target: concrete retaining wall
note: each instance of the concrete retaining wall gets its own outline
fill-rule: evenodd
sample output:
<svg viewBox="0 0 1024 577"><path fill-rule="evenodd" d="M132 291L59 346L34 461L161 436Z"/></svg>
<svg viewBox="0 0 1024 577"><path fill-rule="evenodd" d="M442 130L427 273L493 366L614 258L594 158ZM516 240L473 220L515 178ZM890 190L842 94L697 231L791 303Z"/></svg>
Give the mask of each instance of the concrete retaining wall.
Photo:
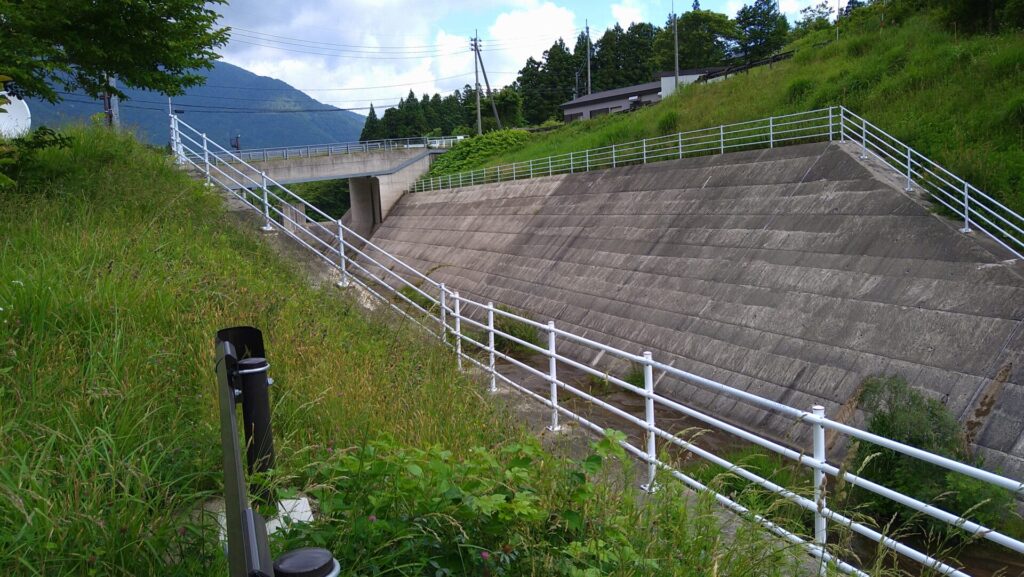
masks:
<svg viewBox="0 0 1024 577"><path fill-rule="evenodd" d="M821 402L830 414L856 421L855 397L865 376L897 373L945 404L970 427L988 466L1018 477L1024 474L1024 392L1021 365L1024 342L1024 285L1019 264L1012 263L990 243L957 232L955 224L931 214L926 206L899 190L892 175L861 161L838 144L823 143L666 162L650 165L404 196L371 240L468 297L510 305L541 321L554 319L560 326L630 351L648 350L679 368L801 408ZM791 425L749 405L664 378L658 390L726 418L786 439Z"/></svg>

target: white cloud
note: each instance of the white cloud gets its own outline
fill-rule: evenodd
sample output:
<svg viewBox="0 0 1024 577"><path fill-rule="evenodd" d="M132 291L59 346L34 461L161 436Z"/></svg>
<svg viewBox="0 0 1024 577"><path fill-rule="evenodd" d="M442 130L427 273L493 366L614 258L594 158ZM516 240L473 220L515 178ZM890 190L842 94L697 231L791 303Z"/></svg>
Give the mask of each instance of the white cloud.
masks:
<svg viewBox="0 0 1024 577"><path fill-rule="evenodd" d="M488 73L493 87L506 85L512 82L529 57L540 60L544 51L548 49L558 38L562 38L572 50L577 32L574 12L550 2L537 3L533 1L524 8L500 13L487 31L491 39L482 43L482 57L487 68L494 71Z"/></svg>
<svg viewBox="0 0 1024 577"><path fill-rule="evenodd" d="M623 28L627 28L631 23L649 21L645 16L645 4L640 0L624 0L621 2L611 5L611 12L614 20L620 24Z"/></svg>
<svg viewBox="0 0 1024 577"><path fill-rule="evenodd" d="M456 0L425 2L418 0L269 0L222 6L223 22L235 28L232 42L223 50L224 60L260 74L277 78L305 91L318 100L344 108L364 108L372 101L378 109L405 96L411 88L418 95L438 92L444 95L473 82L473 62L467 30L451 31L444 27L456 23L491 22L490 26L480 26L484 61L492 87L497 88L512 82L528 57L538 58L560 36L572 45L576 32L574 13L550 0Z"/></svg>

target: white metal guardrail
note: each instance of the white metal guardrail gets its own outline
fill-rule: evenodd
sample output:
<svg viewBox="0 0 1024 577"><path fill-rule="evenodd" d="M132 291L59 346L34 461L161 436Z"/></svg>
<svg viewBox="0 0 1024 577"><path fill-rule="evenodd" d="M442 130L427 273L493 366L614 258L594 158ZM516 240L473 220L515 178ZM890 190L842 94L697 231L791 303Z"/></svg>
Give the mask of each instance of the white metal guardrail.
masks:
<svg viewBox="0 0 1024 577"><path fill-rule="evenodd" d="M963 221L962 233L980 230L1019 258L1024 258L1024 217L876 126L841 105L816 110L684 132L675 134L453 174L421 178L411 190L417 192L450 189L473 185L606 169L687 157L780 146L790 144L838 139L859 144L863 155L871 154L887 164L905 178L907 192L918 187Z"/></svg>
<svg viewBox="0 0 1024 577"><path fill-rule="evenodd" d="M460 367L469 362L488 374L492 392L499 381L551 408L551 428L557 431L561 419L568 418L600 434L606 431L597 418L583 416L565 406L565 395L588 402L590 407L632 424L642 431L642 443L621 442L624 449L646 464L646 488L654 489L659 473L676 478L696 491L710 492L721 505L760 524L787 541L803 547L810 555L845 573L860 576L868 575L849 560L840 558L828 540L828 523L836 524L945 576L970 577L950 561L886 534L883 529L829 506L829 489L840 480L1017 553L1024 554L1024 542L932 503L925 503L889 488L879 481L863 478L828 460L825 438L826 430L861 443L869 443L984 482L1024 498L1024 483L888 439L825 417L823 407L796 408L690 373L648 352L631 353L556 327L554 322L541 323L495 306L465 298L395 257L264 175L255 180L238 167L258 171L172 116L172 138L177 161L204 173L208 181L222 187L265 216L266 228L280 230L340 271L343 284L355 283L403 316L453 347ZM805 495L726 460L657 423L656 406L699 421L711 428L772 452L809 470L813 476L813 494ZM808 428L812 439L809 447L788 446L720 419L655 391L654 372L732 398L792 420L793 426ZM751 511L731 497L717 492L671 465L664 456L669 447L691 453L789 501L814 514L814 525L810 535L797 534L767 515ZM572 385L560 374L559 367L572 367L644 399L644 414L642 418ZM569 344L588 350L599 351L643 368L642 388L581 359L595 355L569 355L562 349ZM496 348L495 339L506 339L547 358L546 371ZM495 363L499 359L548 383L546 394L539 394L510 376ZM539 346L500 329L502 318L531 326L546 337ZM233 156L231 162L204 162L214 148L218 154ZM310 214L281 210L285 204L302 205Z"/></svg>
<svg viewBox="0 0 1024 577"><path fill-rule="evenodd" d="M438 137L420 137L309 145L286 147L275 147L255 149L247 149L235 152L233 154L244 161L253 162L259 162L278 159L305 158L323 156L331 156L355 153L420 148L443 149L451 148L456 143L465 137L459 136L440 136Z"/></svg>

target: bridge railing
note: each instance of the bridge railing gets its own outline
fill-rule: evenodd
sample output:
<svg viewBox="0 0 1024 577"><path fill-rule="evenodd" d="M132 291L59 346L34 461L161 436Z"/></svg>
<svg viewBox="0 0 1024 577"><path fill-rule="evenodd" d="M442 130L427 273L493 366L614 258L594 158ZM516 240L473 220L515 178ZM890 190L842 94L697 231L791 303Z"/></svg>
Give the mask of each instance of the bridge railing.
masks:
<svg viewBox="0 0 1024 577"><path fill-rule="evenodd" d="M700 375L675 365L681 361L647 351L630 352L587 337L586 329L540 322L487 302L458 294L330 217L283 186L263 177L254 180L236 167L255 169L229 151L219 150L234 157L229 164L202 163L204 138L185 123L172 117L172 147L179 162L204 172L206 177L264 216L267 230L279 230L338 270L342 285L356 284L383 304L428 331L454 350L460 370L467 363L484 371L492 392L502 383L550 408L550 429L557 431L566 418L602 435L613 428L631 433L619 443L646 466L645 489L654 490L662 476L671 476L696 491L709 493L722 506L754 521L822 562L844 573L864 577L868 574L830 540L829 529L854 533L944 576L969 577L943 550L931 551L919 540L900 540L897 529L848 510L831 489L845 483L896 503L913 512L1023 555L1024 541L970 519L970 509L960 512L946 510L941 503L926 503L886 486L887 479L866 479L829 460L826 430L842 440L892 451L1024 497L1024 483L883 437L826 417L824 407L794 407ZM749 510L733 494L725 494L691 476L677 464L683 454L693 455L812 514L814 527L805 534L771 512ZM708 430L774 453L808 471L814 482L809 486L787 486L714 453L703 445L700 433L676 428L681 417L695 420ZM655 385L666 379L693 392L687 399L721 395L790 423L788 441L772 438L713 416L692 404L660 394ZM607 395L594 394L566 376L566 369L583 373L641 401L643 411L633 411L607 402ZM511 343L542 357L540 364L525 360L499 343ZM540 338L524 338L523 331L510 329L510 323L530 327ZM641 385L620 366L641 368ZM285 210L285 204L304 206L312 215ZM545 384L539 388L526 381L524 374Z"/></svg>
<svg viewBox="0 0 1024 577"><path fill-rule="evenodd" d="M233 154L243 160L250 162L263 162L272 160L329 156L401 149L415 149L419 148L442 149L450 148L465 137L459 136L440 136L438 137L419 137L308 145L285 147L272 147L237 151Z"/></svg>
<svg viewBox="0 0 1024 577"><path fill-rule="evenodd" d="M962 232L981 231L1019 258L1024 258L1024 217L984 192L843 106L836 106L810 111L712 127L542 158L445 175L421 178L412 188L413 192L436 191L476 185L621 167L673 159L836 139L859 144L863 155L871 154L905 178L908 192L918 187L963 222Z"/></svg>

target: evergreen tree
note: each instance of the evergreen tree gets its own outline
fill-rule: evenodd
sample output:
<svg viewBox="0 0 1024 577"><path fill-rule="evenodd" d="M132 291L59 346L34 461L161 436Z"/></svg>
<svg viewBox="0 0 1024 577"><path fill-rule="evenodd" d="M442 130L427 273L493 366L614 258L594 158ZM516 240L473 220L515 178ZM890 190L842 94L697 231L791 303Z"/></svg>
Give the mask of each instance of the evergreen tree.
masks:
<svg viewBox="0 0 1024 577"><path fill-rule="evenodd" d="M815 5L811 5L801 10L801 18L795 25L792 32L792 38L799 38L813 31L830 28L832 26L830 18L833 11L829 0L824 0L819 4ZM851 0L850 3L856 2L858 0Z"/></svg>
<svg viewBox="0 0 1024 577"><path fill-rule="evenodd" d="M677 19L680 69L698 68L719 65L727 58L737 39L736 24L725 15L708 10L695 10L682 15ZM656 69L664 71L674 70L674 37L670 20L667 26L658 33L654 44Z"/></svg>
<svg viewBox="0 0 1024 577"><path fill-rule="evenodd" d="M360 141L377 140L383 138L381 127L382 129L381 123L376 114L373 104L371 103L369 112L368 114L359 138Z"/></svg>
<svg viewBox="0 0 1024 577"><path fill-rule="evenodd" d="M786 17L780 13L774 0L755 0L752 5L744 5L737 14L736 21L739 34L739 51L748 62L768 57L785 45L789 27Z"/></svg>

